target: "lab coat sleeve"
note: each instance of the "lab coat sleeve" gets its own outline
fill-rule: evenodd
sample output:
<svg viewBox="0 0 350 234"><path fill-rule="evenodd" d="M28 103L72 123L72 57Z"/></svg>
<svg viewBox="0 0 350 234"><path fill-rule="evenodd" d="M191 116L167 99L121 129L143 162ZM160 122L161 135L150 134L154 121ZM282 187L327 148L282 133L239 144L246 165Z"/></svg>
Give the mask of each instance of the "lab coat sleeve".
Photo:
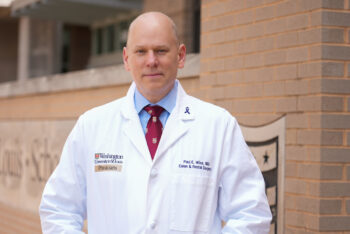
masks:
<svg viewBox="0 0 350 234"><path fill-rule="evenodd" d="M86 216L86 189L84 173L84 167L82 159L84 155L83 148L83 130L80 118L68 137L64 146L60 160L58 165L49 179L44 189L41 202L39 209L42 229L43 233L65 233L74 234L83 233L82 230L84 220Z"/></svg>
<svg viewBox="0 0 350 234"><path fill-rule="evenodd" d="M238 124L234 118L230 115L225 134L225 141L222 153L222 168L220 181L218 206L220 218L227 223L222 230L223 234L233 233L238 234L268 234L271 220L271 212L266 198L264 181L260 170L254 158L245 142Z"/></svg>

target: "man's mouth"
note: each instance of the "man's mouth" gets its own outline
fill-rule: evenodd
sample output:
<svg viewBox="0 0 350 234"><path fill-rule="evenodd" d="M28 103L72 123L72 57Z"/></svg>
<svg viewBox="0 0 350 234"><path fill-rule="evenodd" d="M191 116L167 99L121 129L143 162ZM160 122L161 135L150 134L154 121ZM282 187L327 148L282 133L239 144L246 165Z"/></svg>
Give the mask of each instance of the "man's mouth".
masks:
<svg viewBox="0 0 350 234"><path fill-rule="evenodd" d="M161 73L147 73L149 74L145 74L142 76L151 77L158 77L164 75Z"/></svg>

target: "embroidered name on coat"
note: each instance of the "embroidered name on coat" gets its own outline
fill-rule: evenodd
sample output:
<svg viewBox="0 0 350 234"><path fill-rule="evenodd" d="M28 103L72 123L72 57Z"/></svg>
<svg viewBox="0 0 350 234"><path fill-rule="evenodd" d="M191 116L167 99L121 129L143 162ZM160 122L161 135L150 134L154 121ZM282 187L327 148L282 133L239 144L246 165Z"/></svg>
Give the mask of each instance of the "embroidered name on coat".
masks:
<svg viewBox="0 0 350 234"><path fill-rule="evenodd" d="M211 171L212 169L210 163L211 162L205 162L197 160L184 160L177 166L180 168L186 169L184 168L192 169L203 170L207 171Z"/></svg>

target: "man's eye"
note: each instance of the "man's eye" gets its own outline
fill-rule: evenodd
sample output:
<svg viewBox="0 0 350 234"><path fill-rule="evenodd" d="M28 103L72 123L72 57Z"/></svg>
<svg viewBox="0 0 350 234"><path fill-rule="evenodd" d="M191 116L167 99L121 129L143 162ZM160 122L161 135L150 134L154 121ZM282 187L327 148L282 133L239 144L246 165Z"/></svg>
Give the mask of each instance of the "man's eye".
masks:
<svg viewBox="0 0 350 234"><path fill-rule="evenodd" d="M164 54L168 51L164 49L160 49L156 51L158 54Z"/></svg>
<svg viewBox="0 0 350 234"><path fill-rule="evenodd" d="M136 53L139 54L144 54L145 52L145 50L137 50Z"/></svg>

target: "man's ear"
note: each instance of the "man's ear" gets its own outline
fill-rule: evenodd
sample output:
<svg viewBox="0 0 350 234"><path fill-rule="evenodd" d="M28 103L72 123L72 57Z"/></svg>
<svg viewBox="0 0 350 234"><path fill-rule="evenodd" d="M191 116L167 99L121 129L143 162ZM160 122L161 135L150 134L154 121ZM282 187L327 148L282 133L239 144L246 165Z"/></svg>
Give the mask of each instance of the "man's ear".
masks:
<svg viewBox="0 0 350 234"><path fill-rule="evenodd" d="M127 71L130 71L130 68L128 62L128 54L127 49L125 46L123 49L123 58L124 66Z"/></svg>
<svg viewBox="0 0 350 234"><path fill-rule="evenodd" d="M186 48L184 44L180 44L178 51L178 68L183 68L185 64L186 52Z"/></svg>

